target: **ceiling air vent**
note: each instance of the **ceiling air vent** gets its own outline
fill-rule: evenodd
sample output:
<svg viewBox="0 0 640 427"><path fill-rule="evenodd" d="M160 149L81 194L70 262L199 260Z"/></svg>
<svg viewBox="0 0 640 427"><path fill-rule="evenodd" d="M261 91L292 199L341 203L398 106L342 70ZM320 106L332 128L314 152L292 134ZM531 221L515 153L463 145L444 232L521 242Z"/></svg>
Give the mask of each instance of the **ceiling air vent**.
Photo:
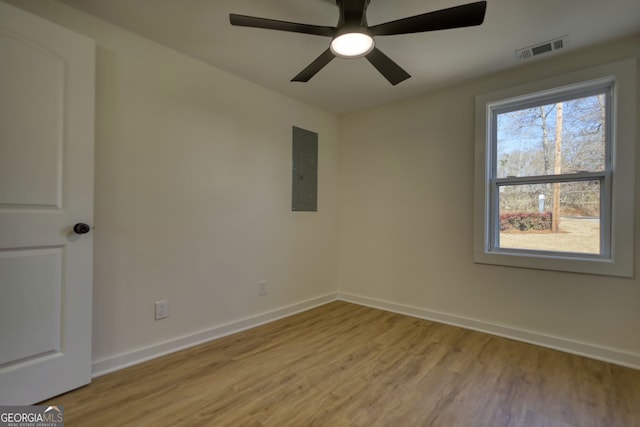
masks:
<svg viewBox="0 0 640 427"><path fill-rule="evenodd" d="M526 60L534 57L540 55L562 49L567 46L568 42L568 36L564 36L559 38L535 45L531 46L521 49L515 51L516 56L521 60Z"/></svg>

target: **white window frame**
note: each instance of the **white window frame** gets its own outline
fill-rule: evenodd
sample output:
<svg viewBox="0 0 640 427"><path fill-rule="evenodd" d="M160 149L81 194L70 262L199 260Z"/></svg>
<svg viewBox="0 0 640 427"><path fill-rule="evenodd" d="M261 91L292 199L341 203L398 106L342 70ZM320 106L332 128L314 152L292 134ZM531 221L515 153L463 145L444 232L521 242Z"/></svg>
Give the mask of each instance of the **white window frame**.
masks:
<svg viewBox="0 0 640 427"><path fill-rule="evenodd" d="M482 95L476 97L475 176L474 215L474 262L488 264L625 277L634 277L634 230L636 115L636 59L626 60ZM609 143L606 148L605 172L599 173L556 175L559 182L572 182L578 180L597 180L601 182L601 254L586 254L493 247L497 239L497 184L534 182L539 179L549 183L549 177L500 179L496 178L495 152L497 145L494 128L497 113L537 105L541 102L548 104L578 95L589 95L603 88L608 88L607 128Z"/></svg>

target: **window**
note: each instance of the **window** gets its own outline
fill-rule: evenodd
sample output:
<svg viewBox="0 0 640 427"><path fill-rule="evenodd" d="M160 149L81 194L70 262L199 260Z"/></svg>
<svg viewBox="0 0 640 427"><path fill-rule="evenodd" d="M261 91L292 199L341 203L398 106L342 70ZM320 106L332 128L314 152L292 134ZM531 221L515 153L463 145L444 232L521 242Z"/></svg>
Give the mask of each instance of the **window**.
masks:
<svg viewBox="0 0 640 427"><path fill-rule="evenodd" d="M633 277L634 168L635 122L635 61L628 60L519 87L476 97L476 173L474 227L474 261L481 263Z"/></svg>

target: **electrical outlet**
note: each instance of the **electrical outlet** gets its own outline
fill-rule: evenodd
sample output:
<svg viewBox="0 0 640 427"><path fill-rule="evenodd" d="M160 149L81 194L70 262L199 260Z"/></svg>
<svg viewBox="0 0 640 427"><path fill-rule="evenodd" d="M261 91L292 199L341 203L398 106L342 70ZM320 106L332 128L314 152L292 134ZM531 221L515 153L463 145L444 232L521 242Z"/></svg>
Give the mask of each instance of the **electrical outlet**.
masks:
<svg viewBox="0 0 640 427"><path fill-rule="evenodd" d="M168 301L166 300L155 301L155 320L159 320L170 317L169 316L169 310Z"/></svg>
<svg viewBox="0 0 640 427"><path fill-rule="evenodd" d="M259 282L258 295L262 296L267 294L268 292L267 281L265 280L260 280Z"/></svg>

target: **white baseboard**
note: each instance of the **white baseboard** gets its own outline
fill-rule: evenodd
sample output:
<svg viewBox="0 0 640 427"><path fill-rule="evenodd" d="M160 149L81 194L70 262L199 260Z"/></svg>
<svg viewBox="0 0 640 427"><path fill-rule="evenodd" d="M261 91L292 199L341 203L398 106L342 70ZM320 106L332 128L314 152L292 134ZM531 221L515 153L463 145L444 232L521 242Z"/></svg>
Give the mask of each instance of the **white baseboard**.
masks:
<svg viewBox="0 0 640 427"><path fill-rule="evenodd" d="M640 369L640 355L563 338L486 322L410 306L347 293L332 293L215 327L117 355L97 360L92 363L92 377L96 377L220 338L228 335L246 330L338 300L455 326L516 340L636 369Z"/></svg>
<svg viewBox="0 0 640 427"><path fill-rule="evenodd" d="M640 355L563 338L476 320L405 305L384 301L347 293L338 293L338 300L348 302L432 321L451 325L499 336L590 358L636 369L640 369Z"/></svg>
<svg viewBox="0 0 640 427"><path fill-rule="evenodd" d="M317 307L336 300L338 295L332 293L270 311L222 325L138 349L128 352L93 361L92 366L92 374L93 378L172 353L214 340L228 335L252 328Z"/></svg>

